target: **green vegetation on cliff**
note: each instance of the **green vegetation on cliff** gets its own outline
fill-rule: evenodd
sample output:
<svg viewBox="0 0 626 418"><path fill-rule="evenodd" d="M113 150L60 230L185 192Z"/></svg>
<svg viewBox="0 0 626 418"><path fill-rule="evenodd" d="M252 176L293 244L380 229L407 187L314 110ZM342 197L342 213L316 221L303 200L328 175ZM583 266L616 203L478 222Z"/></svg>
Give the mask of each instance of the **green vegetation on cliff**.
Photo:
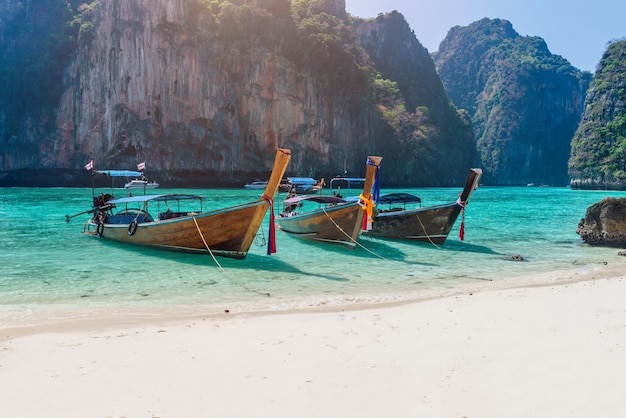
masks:
<svg viewBox="0 0 626 418"><path fill-rule="evenodd" d="M572 151L569 163L569 171L572 178L572 187L626 189L626 39L610 43L598 66L587 95L582 120L571 144Z"/></svg>
<svg viewBox="0 0 626 418"><path fill-rule="evenodd" d="M347 17L344 10L336 10L336 3L328 0L295 0L290 5L288 0L260 0L255 7L245 0L232 1L204 0L217 26L217 30L223 40L246 45L258 44L270 49L278 48L281 53L305 71L310 72L325 85L329 96L337 97L362 111L372 107L380 111L379 122L371 124L371 136L378 138L375 145L397 169L387 175L388 183L405 184L458 184L464 180L468 167L476 163L473 135L466 114L459 114L449 101L428 52L421 45L401 14L394 11L369 22ZM378 34L372 39L372 30Z"/></svg>
<svg viewBox="0 0 626 418"><path fill-rule="evenodd" d="M201 0L214 21L219 38L224 42L246 47L261 46L271 50L276 50L295 63L302 69L311 72L326 86L329 93L346 95L349 99L363 99L363 85L367 85L373 70L367 66L367 56L357 43L348 21L329 8L327 0L261 0L253 4L246 0Z"/></svg>
<svg viewBox="0 0 626 418"><path fill-rule="evenodd" d="M485 172L484 181L489 184L506 185L524 185L529 183L559 185L568 184L567 162L570 154L569 144L579 123L585 94L591 75L573 68L566 59L551 53L543 40L537 37L520 36L508 21L497 19L483 19L466 27L455 27L451 29L434 56L437 67L448 94L457 106L467 110L471 116L479 154Z"/></svg>
<svg viewBox="0 0 626 418"><path fill-rule="evenodd" d="M468 169L478 163L475 150L474 139L469 119L465 112L459 112L450 101L435 68L434 63L428 52L417 39L402 15L395 11L367 20L353 19L355 30L361 44L368 54L380 76L376 78L376 101L380 104L383 116L382 134L385 138L384 145L394 166L399 167L394 174L397 183L409 182L435 184L441 179L449 185L452 178L457 183L464 181ZM390 127L394 134L385 134Z"/></svg>

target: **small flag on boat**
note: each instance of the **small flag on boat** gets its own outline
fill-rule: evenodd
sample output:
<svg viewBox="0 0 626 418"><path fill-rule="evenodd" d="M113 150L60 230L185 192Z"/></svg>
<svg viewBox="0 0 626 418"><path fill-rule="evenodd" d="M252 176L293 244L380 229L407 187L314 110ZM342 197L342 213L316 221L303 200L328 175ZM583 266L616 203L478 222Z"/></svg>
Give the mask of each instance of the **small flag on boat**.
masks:
<svg viewBox="0 0 626 418"><path fill-rule="evenodd" d="M140 162L142 163L137 164L137 167L138 171L145 170L146 166L146 163L144 162Z"/></svg>
<svg viewBox="0 0 626 418"><path fill-rule="evenodd" d="M85 165L85 169L87 170L91 170L93 169L93 165L94 161L92 160L91 159L89 163Z"/></svg>

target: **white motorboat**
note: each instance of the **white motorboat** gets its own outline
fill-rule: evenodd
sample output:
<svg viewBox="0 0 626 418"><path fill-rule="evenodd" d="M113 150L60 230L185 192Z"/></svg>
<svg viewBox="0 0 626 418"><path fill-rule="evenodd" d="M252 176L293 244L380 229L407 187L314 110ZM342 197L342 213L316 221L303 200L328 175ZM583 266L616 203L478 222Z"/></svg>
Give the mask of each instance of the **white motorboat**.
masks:
<svg viewBox="0 0 626 418"><path fill-rule="evenodd" d="M126 189L154 189L159 187L158 183L154 181L150 182L146 180L138 179L133 179L125 184L124 187Z"/></svg>

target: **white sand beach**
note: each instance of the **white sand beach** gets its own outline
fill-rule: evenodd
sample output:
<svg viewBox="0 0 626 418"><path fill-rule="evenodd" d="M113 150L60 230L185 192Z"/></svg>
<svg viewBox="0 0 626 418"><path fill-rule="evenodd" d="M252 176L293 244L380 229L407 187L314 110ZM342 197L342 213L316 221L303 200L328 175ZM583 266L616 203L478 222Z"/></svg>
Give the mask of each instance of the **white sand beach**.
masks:
<svg viewBox="0 0 626 418"><path fill-rule="evenodd" d="M565 277L548 277L545 282L507 289L482 287L480 291L393 305L337 307L294 312L255 314L224 313L187 318L110 320L100 318L27 328L0 328L0 416L7 417L346 417L617 417L626 415L624 399L626 372L626 272L623 264Z"/></svg>

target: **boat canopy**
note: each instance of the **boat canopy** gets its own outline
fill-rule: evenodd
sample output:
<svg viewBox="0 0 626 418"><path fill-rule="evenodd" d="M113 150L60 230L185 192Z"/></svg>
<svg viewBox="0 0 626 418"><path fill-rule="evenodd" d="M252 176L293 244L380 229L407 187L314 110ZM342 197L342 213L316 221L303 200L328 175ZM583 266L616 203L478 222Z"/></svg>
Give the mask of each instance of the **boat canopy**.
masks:
<svg viewBox="0 0 626 418"><path fill-rule="evenodd" d="M141 177L142 173L137 171L123 170L95 170L95 172L101 174L105 174L111 177Z"/></svg>
<svg viewBox="0 0 626 418"><path fill-rule="evenodd" d="M411 194L405 193L388 193L380 196L378 204L396 204L417 203L421 203L421 199L417 196ZM359 200L359 196L350 196L345 198L346 200L351 202Z"/></svg>
<svg viewBox="0 0 626 418"><path fill-rule="evenodd" d="M347 201L341 198L334 196L309 195L308 195L301 196L297 196L283 200L285 204L296 204L302 201L311 201L317 203L330 204L334 204L347 203Z"/></svg>
<svg viewBox="0 0 626 418"><path fill-rule="evenodd" d="M341 180L348 182L365 182L365 178L355 177L334 177L336 178L331 179L331 181L335 180L336 181L343 181Z"/></svg>
<svg viewBox="0 0 626 418"><path fill-rule="evenodd" d="M292 184L301 185L314 185L318 182L316 180L312 178L292 177L288 177L288 179Z"/></svg>
<svg viewBox="0 0 626 418"><path fill-rule="evenodd" d="M411 194L405 193L390 193L388 194L381 195L379 200L379 204L388 204L409 203L421 203L421 199L417 196Z"/></svg>
<svg viewBox="0 0 626 418"><path fill-rule="evenodd" d="M333 189L337 187L344 187L349 189L353 187L362 187L365 182L365 178L355 177L335 177L330 180L330 188Z"/></svg>
<svg viewBox="0 0 626 418"><path fill-rule="evenodd" d="M133 203L153 201L161 202L162 201L170 201L177 200L175 201L186 200L202 200L201 196L189 194L162 194L158 195L133 196L120 198L108 201L108 203L112 203L116 204L121 203Z"/></svg>

